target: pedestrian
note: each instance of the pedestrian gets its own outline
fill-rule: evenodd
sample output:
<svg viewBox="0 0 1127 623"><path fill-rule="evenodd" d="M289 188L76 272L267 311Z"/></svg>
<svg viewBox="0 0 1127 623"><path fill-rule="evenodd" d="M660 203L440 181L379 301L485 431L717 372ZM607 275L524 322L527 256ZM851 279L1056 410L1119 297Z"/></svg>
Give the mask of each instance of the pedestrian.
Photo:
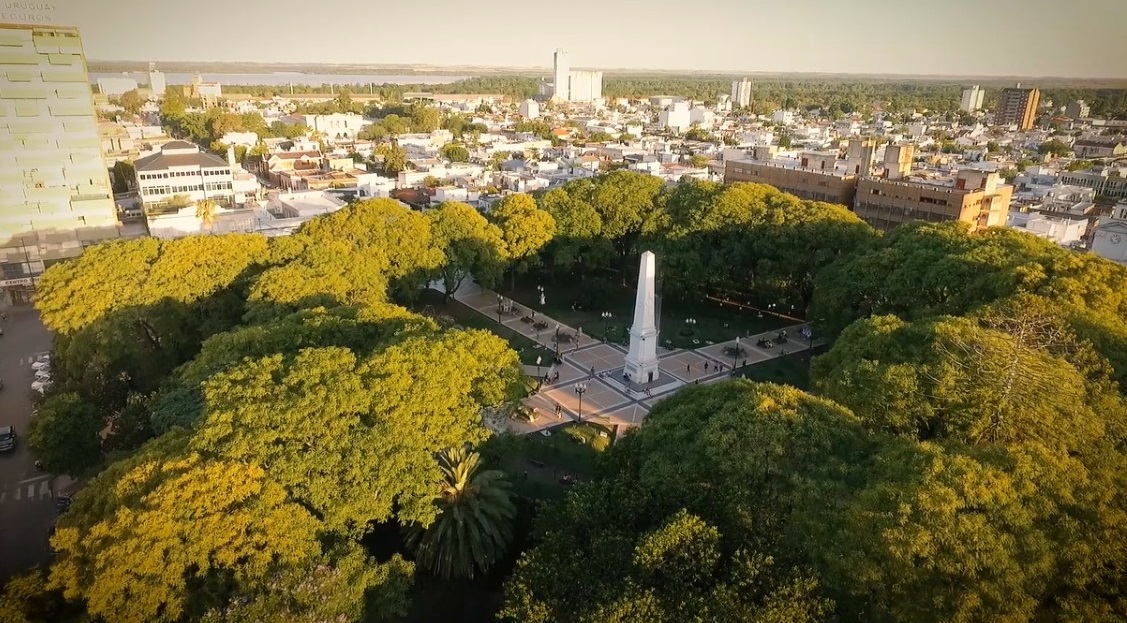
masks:
<svg viewBox="0 0 1127 623"><path fill-rule="evenodd" d="M709 364L707 361L703 363L704 371L707 372L708 372L709 368Z"/></svg>
<svg viewBox="0 0 1127 623"><path fill-rule="evenodd" d="M560 377L560 374L558 370L556 370L553 375L553 381L558 381Z"/></svg>
<svg viewBox="0 0 1127 623"><path fill-rule="evenodd" d="M39 471L44 471L45 469L44 465L43 465L42 461L38 460L37 459L34 463L35 468Z"/></svg>
<svg viewBox="0 0 1127 623"><path fill-rule="evenodd" d="M590 369L590 376L593 378L595 375L595 368L593 365Z"/></svg>
<svg viewBox="0 0 1127 623"><path fill-rule="evenodd" d="M691 373L691 364L686 364L686 370L687 374L690 373Z"/></svg>

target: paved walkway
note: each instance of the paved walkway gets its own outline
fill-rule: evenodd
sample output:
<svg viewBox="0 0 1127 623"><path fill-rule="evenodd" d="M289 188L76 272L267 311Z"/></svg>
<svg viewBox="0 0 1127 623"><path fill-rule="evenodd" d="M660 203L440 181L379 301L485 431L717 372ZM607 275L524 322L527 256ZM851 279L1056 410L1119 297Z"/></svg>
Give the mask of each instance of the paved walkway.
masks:
<svg viewBox="0 0 1127 623"><path fill-rule="evenodd" d="M626 348L579 333L579 328L570 327L534 309L514 302L512 312L498 315L499 297L497 293L471 282L463 284L453 298L494 321L526 336L545 348L542 366L522 366L527 375L546 374L551 380L537 392L525 399L525 404L538 410L541 416L534 422L509 421L513 432L529 433L552 428L568 422L593 420L606 425L628 427L639 426L655 404L687 384L703 384L719 382L731 378L732 366L750 366L790 353L806 350L813 345L799 337L805 322L786 327L790 342L768 349L756 346L758 339L775 339L777 330L741 337L739 343L743 353L738 359L726 354L724 349L735 345L736 339L693 349L658 349L661 379L643 390L622 380ZM522 318L531 314L537 322L546 323L546 328L538 330L530 323L523 322ZM553 364L557 348L556 333L565 337L557 343L562 364ZM562 414L556 418L556 405L562 407Z"/></svg>

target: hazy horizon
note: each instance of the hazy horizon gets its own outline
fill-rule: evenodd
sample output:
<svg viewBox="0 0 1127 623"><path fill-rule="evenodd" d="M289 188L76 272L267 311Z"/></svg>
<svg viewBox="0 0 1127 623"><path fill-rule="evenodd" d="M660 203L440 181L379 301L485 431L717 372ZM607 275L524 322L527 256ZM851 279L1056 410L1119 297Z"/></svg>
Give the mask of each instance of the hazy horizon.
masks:
<svg viewBox="0 0 1127 623"><path fill-rule="evenodd" d="M550 66L555 48L567 49L573 68L730 73L797 73L944 76L1098 78L1127 79L1127 41L1120 29L1127 20L1127 2L1116 0L1077 0L1068 4L1046 0L953 0L937 5L910 4L888 0L839 1L809 0L802 4L773 0L702 0L691 5L664 0L617 0L613 2L573 2L563 10L554 5L520 7L491 0L476 3L471 11L451 0L430 0L425 12L406 4L381 6L359 0L338 0L322 9L296 0L275 0L265 12L260 5L200 0L187 9L136 0L115 0L113 7L77 0L63 0L53 3L3 2L4 15L43 14L54 24L80 27L87 57L93 60L228 63L417 65L441 67L497 67L539 72Z"/></svg>

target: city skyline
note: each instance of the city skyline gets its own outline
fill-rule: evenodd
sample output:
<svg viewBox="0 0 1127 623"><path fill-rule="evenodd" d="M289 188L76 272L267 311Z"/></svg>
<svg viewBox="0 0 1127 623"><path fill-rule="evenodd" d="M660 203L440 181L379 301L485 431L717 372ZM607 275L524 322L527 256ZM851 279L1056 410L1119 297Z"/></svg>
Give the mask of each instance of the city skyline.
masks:
<svg viewBox="0 0 1127 623"><path fill-rule="evenodd" d="M106 61L213 62L467 66L546 69L557 47L568 51L573 68L682 71L993 76L1127 78L1127 39L1116 33L1117 25L1127 22L1127 4L1109 0L1084 0L1065 9L1050 0L999 0L989 3L955 0L938 7L870 0L853 4L816 0L799 5L773 0L751 2L708 0L694 4L690 15L684 6L664 0L576 4L565 16L549 7L529 6L507 20L503 38L495 16L512 14L511 6L487 0L468 14L448 0L433 0L425 13L406 5L373 6L358 0L341 0L323 14L327 23L370 24L368 29L310 29L309 5L291 0L278 0L266 14L255 6L201 0L193 11L171 14L167 8L135 0L120 0L111 12L93 3L67 0L53 4L4 2L5 21L15 21L21 13L43 14L50 24L79 26L89 59ZM685 32L686 20L700 22L699 38ZM583 21L573 18L588 4L590 9ZM215 28L218 14L231 29ZM170 20L174 18L176 37L169 37ZM942 28L934 28L937 16L943 16ZM666 41L653 33L669 33ZM1003 36L1012 23L1013 34Z"/></svg>

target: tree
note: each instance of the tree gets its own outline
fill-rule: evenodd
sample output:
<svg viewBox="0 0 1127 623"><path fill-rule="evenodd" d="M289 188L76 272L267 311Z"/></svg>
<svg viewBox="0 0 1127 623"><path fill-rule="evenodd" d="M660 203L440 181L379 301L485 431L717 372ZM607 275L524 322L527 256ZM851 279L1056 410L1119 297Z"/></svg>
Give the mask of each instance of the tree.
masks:
<svg viewBox="0 0 1127 623"><path fill-rule="evenodd" d="M1038 153L1045 155L1062 156L1070 154L1072 150L1070 146L1058 139L1053 138L1042 143L1038 147Z"/></svg>
<svg viewBox="0 0 1127 623"><path fill-rule="evenodd" d="M429 133L439 129L441 122L441 116L438 110L431 106L419 103L411 105L410 114L410 123L412 131L420 133Z"/></svg>
<svg viewBox="0 0 1127 623"><path fill-rule="evenodd" d="M714 141L714 138L709 131L702 128L694 127L687 130L684 137L686 140L706 142Z"/></svg>
<svg viewBox="0 0 1127 623"><path fill-rule="evenodd" d="M204 609L222 598L208 590L219 587L224 576L239 584L256 582L277 565L296 564L317 553L317 522L304 508L286 500L282 489L268 480L261 466L209 460L186 450L186 435L174 433L147 445L139 454L111 466L87 486L61 521L51 543L61 556L51 568L50 587L62 589L67 599L82 599L91 615L124 622L177 621L190 610Z"/></svg>
<svg viewBox="0 0 1127 623"><path fill-rule="evenodd" d="M439 271L444 283L444 301L456 292L466 277L472 275L484 284L496 283L507 252L501 231L497 226L490 223L474 208L461 202L445 202L436 209L428 213L437 246L443 251L445 259Z"/></svg>
<svg viewBox="0 0 1127 623"><path fill-rule="evenodd" d="M538 208L534 199L529 195L521 193L507 196L496 203L491 211L491 216L500 228L510 264L510 273L514 279L517 271L527 267L527 263L552 240L555 234L555 221L551 214Z"/></svg>
<svg viewBox="0 0 1127 623"><path fill-rule="evenodd" d="M208 231L212 231L216 220L216 210L219 206L214 200L206 199L202 199L196 202L196 212L195 216Z"/></svg>
<svg viewBox="0 0 1127 623"><path fill-rule="evenodd" d="M113 181L113 189L114 193L126 193L133 186L135 178L135 172L132 161L127 160L115 162L112 169Z"/></svg>
<svg viewBox="0 0 1127 623"><path fill-rule="evenodd" d="M696 154L691 157L690 162L691 166L695 167L700 168L706 167L710 161L708 157L700 154Z"/></svg>
<svg viewBox="0 0 1127 623"><path fill-rule="evenodd" d="M394 143L383 144L376 148L376 154L382 157L382 168L384 173L388 175L394 176L407 168L407 161L406 152L398 144Z"/></svg>
<svg viewBox="0 0 1127 623"><path fill-rule="evenodd" d="M509 485L501 471L480 469L480 455L464 445L439 452L436 458L443 475L443 489L434 499L439 514L430 526L415 525L408 532L407 543L416 553L416 560L422 567L443 578L474 578L475 571L486 572L502 557L512 540L512 524L516 511Z"/></svg>
<svg viewBox="0 0 1127 623"><path fill-rule="evenodd" d="M118 101L120 106L130 115L135 115L140 112L146 101L141 97L136 89L132 89L121 94Z"/></svg>
<svg viewBox="0 0 1127 623"><path fill-rule="evenodd" d="M458 142L452 142L443 146L440 151L441 156L452 162L468 162L470 156L469 152L463 144Z"/></svg>
<svg viewBox="0 0 1127 623"><path fill-rule="evenodd" d="M37 415L31 419L28 432L28 443L38 459L42 461L45 468L54 473L63 473L77 476L100 463L101 453L99 433L102 427L102 419L95 406L85 402L75 393L69 392L49 395L39 406Z"/></svg>

